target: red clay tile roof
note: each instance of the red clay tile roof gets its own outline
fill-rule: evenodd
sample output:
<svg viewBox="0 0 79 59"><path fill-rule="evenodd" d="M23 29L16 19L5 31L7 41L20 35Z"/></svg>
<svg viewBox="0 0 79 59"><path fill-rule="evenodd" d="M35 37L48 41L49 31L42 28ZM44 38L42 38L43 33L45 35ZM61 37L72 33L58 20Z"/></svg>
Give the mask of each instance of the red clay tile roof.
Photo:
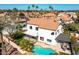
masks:
<svg viewBox="0 0 79 59"><path fill-rule="evenodd" d="M70 16L68 14L62 13L63 14L59 17L64 21L70 21Z"/></svg>
<svg viewBox="0 0 79 59"><path fill-rule="evenodd" d="M40 27L41 28L49 29L52 30L56 30L58 28L59 24L58 22L54 21L54 19L50 18L52 19L42 18L33 18L31 19L26 23L36 25Z"/></svg>
<svg viewBox="0 0 79 59"><path fill-rule="evenodd" d="M53 17L57 16L53 13L48 13L41 16L45 17Z"/></svg>

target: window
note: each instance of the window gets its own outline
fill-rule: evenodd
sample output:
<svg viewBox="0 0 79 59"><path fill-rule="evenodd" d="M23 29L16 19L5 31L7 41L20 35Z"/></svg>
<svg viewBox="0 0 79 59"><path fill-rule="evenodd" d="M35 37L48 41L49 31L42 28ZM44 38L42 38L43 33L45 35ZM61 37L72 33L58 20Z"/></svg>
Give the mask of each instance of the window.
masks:
<svg viewBox="0 0 79 59"><path fill-rule="evenodd" d="M40 40L44 41L44 37L40 37Z"/></svg>
<svg viewBox="0 0 79 59"><path fill-rule="evenodd" d="M36 27L37 32L38 31L38 27Z"/></svg>
<svg viewBox="0 0 79 59"><path fill-rule="evenodd" d="M52 42L52 40L48 39L47 40L48 42Z"/></svg>
<svg viewBox="0 0 79 59"><path fill-rule="evenodd" d="M51 35L54 35L54 32L52 32Z"/></svg>
<svg viewBox="0 0 79 59"><path fill-rule="evenodd" d="M30 29L32 29L32 26L30 26Z"/></svg>
<svg viewBox="0 0 79 59"><path fill-rule="evenodd" d="M56 31L59 33L59 30Z"/></svg>

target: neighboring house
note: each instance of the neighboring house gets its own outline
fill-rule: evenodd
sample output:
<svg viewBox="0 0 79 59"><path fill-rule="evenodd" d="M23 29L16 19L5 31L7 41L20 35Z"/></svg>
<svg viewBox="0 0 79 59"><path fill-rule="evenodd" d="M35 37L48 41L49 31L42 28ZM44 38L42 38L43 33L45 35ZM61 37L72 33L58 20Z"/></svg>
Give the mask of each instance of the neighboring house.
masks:
<svg viewBox="0 0 79 59"><path fill-rule="evenodd" d="M58 14L57 20L61 23L62 20L64 23L73 23L75 21L73 20L77 18L76 14L67 12L62 12Z"/></svg>
<svg viewBox="0 0 79 59"><path fill-rule="evenodd" d="M77 16L75 12L68 12L65 14L70 14L72 18L73 17L75 19L77 19Z"/></svg>
<svg viewBox="0 0 79 59"><path fill-rule="evenodd" d="M27 20L27 25L26 30L28 31L23 32L27 35L25 36L29 36L32 37L37 38L38 41L46 43L52 45L57 44L57 41L55 40L57 36L58 36L62 33L63 33L62 25L61 25L53 19L51 18L47 19L49 18L34 18L30 19L28 22Z"/></svg>

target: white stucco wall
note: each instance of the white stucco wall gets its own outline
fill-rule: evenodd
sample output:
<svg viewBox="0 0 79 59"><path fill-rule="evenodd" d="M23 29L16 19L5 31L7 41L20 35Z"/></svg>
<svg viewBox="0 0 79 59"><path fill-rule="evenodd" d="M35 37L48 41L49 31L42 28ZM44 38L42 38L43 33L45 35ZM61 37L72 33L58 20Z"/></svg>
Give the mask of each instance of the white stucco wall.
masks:
<svg viewBox="0 0 79 59"><path fill-rule="evenodd" d="M27 24L27 29L26 27L27 31L23 33L34 36L38 36L37 35L38 30L37 32L35 28L38 27L38 26ZM30 26L32 26L32 29L30 29Z"/></svg>
<svg viewBox="0 0 79 59"><path fill-rule="evenodd" d="M48 30L42 29L40 27L38 34L38 41L47 43L48 44L56 44L55 38L56 36L55 35L51 35L52 32L56 33L55 32L55 31ZM44 39L44 41L40 40L40 37L43 37ZM47 39L53 40L51 41L53 42L48 42Z"/></svg>
<svg viewBox="0 0 79 59"><path fill-rule="evenodd" d="M58 30L51 30L40 28L38 28L38 32L35 28L37 27L38 27L38 26L27 24L27 31L24 33L32 36L38 36L38 41L42 42L53 45L58 43L56 41L55 39L59 34L63 32L62 27L60 24L58 28L56 29ZM44 39L44 41L40 40L40 37L43 37ZM53 41L49 42L46 40L49 39ZM54 35L51 35L52 32L54 32ZM32 29L30 29L30 26L32 26ZM57 34L56 35L56 33L57 33Z"/></svg>
<svg viewBox="0 0 79 59"><path fill-rule="evenodd" d="M40 28L39 27L38 36L38 41L44 42L48 44L55 45L53 44L57 44L56 40L54 39L61 33L62 33L63 30L60 28L62 28L61 24L56 31L44 29ZM44 37L44 41L40 40L40 37ZM53 41L49 42L46 40L49 39ZM51 35L52 32L54 32L54 35ZM59 30L59 34L57 31L57 30ZM56 33L57 33L57 34L56 35Z"/></svg>

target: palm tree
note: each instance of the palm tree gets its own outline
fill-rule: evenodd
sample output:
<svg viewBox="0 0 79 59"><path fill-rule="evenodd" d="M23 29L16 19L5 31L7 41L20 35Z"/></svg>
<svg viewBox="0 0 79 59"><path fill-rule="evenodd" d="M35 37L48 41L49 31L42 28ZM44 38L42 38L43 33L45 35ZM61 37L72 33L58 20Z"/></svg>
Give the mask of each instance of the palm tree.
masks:
<svg viewBox="0 0 79 59"><path fill-rule="evenodd" d="M18 12L18 9L17 8L13 8L12 12L13 11L14 12Z"/></svg>
<svg viewBox="0 0 79 59"><path fill-rule="evenodd" d="M35 7L35 6L33 3L32 8L33 11Z"/></svg>
<svg viewBox="0 0 79 59"><path fill-rule="evenodd" d="M49 9L51 9L51 6L49 6Z"/></svg>
<svg viewBox="0 0 79 59"><path fill-rule="evenodd" d="M38 12L38 6L35 6L35 10L36 8L35 12Z"/></svg>
<svg viewBox="0 0 79 59"><path fill-rule="evenodd" d="M53 10L54 9L51 5L51 10Z"/></svg>
<svg viewBox="0 0 79 59"><path fill-rule="evenodd" d="M38 10L38 8L40 7L36 6L36 10Z"/></svg>
<svg viewBox="0 0 79 59"><path fill-rule="evenodd" d="M51 6L49 6L50 11L53 11L53 7Z"/></svg>
<svg viewBox="0 0 79 59"><path fill-rule="evenodd" d="M20 41L20 45L22 49L27 51L30 52L32 51L32 48L34 43L29 40L26 40L24 39Z"/></svg>
<svg viewBox="0 0 79 59"><path fill-rule="evenodd" d="M30 6L28 6L28 10L30 10Z"/></svg>

